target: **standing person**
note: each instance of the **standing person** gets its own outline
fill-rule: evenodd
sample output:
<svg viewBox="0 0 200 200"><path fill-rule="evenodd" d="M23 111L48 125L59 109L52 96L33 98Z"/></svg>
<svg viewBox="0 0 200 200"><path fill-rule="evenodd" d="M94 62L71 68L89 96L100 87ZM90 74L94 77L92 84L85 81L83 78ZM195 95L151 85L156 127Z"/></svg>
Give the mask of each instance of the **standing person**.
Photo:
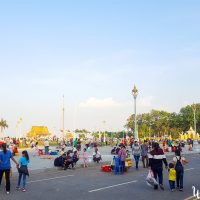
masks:
<svg viewBox="0 0 200 200"><path fill-rule="evenodd" d="M83 158L84 168L88 167L88 157L87 150L85 147L83 150Z"/></svg>
<svg viewBox="0 0 200 200"><path fill-rule="evenodd" d="M10 174L11 166L10 159L12 159L12 160L16 165L18 168L18 164L16 160L14 159L12 154L10 150L7 150L7 147L5 143L3 144L2 145L2 151L0 153L0 184L1 186L2 176L3 178L3 173L5 173L6 183L6 193L9 194L10 192Z"/></svg>
<svg viewBox="0 0 200 200"><path fill-rule="evenodd" d="M135 160L136 165L136 169L139 169L138 166L141 153L141 148L137 140L135 140L135 142L133 146L132 147L132 153Z"/></svg>
<svg viewBox="0 0 200 200"><path fill-rule="evenodd" d="M141 146L141 157L142 155L143 168L148 168L148 144L146 140L144 140L144 142Z"/></svg>
<svg viewBox="0 0 200 200"><path fill-rule="evenodd" d="M169 183L171 191L174 192L175 191L175 187L176 175L176 170L174 169L174 165L175 164L171 163L170 162L168 171L169 177Z"/></svg>
<svg viewBox="0 0 200 200"><path fill-rule="evenodd" d="M76 138L73 143L73 147L77 149L78 141L78 139Z"/></svg>
<svg viewBox="0 0 200 200"><path fill-rule="evenodd" d="M19 162L20 168L18 169L19 175L18 180L18 184L16 188L16 190L20 190L21 189L20 187L21 183L21 179L23 179L23 184L22 191L24 192L26 191L25 186L26 188L26 176L29 176L28 168L29 160L29 156L27 151L26 150L22 152L22 156L19 160Z"/></svg>
<svg viewBox="0 0 200 200"><path fill-rule="evenodd" d="M48 155L49 153L49 143L48 139L45 139L44 145L45 151L45 155Z"/></svg>
<svg viewBox="0 0 200 200"><path fill-rule="evenodd" d="M176 177L177 189L179 189L179 191L183 191L183 181L184 169L183 165L187 164L188 162L185 158L181 156L181 152L178 150L176 150L175 153L175 157L173 159L174 165L175 163Z"/></svg>
<svg viewBox="0 0 200 200"><path fill-rule="evenodd" d="M126 150L124 145L121 145L121 148L118 153L118 157L121 159L122 165L122 174L125 170L125 166L126 156Z"/></svg>
<svg viewBox="0 0 200 200"><path fill-rule="evenodd" d="M163 151L160 147L158 143L154 143L153 150L148 154L149 160L149 166L153 172L154 174L154 179L155 177L156 181L158 176L160 188L163 190L164 190L163 183L163 163L164 163L167 170L168 164L166 158L166 156ZM154 189L158 189L158 185L154 185Z"/></svg>

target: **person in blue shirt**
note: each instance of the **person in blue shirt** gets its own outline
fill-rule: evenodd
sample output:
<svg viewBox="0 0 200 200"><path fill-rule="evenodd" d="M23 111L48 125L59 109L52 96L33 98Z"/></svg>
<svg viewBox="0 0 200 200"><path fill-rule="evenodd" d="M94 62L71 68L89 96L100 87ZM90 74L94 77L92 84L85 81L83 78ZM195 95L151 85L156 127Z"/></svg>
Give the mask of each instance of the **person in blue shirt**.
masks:
<svg viewBox="0 0 200 200"><path fill-rule="evenodd" d="M14 159L12 154L10 150L7 150L6 144L4 142L1 147L2 151L0 153L0 186L1 184L2 178L4 173L5 173L6 183L6 193L9 194L10 192L10 175L11 165L10 160L11 158L16 165L17 168L18 166L18 164L16 160Z"/></svg>
<svg viewBox="0 0 200 200"><path fill-rule="evenodd" d="M22 177L23 179L23 184L22 191L24 192L26 191L25 186L26 188L26 176L29 176L28 168L29 160L29 156L27 151L26 150L22 152L22 156L19 160L19 164L20 166L18 170L19 174L18 182L18 186L15 188L18 190L22 189L20 187Z"/></svg>

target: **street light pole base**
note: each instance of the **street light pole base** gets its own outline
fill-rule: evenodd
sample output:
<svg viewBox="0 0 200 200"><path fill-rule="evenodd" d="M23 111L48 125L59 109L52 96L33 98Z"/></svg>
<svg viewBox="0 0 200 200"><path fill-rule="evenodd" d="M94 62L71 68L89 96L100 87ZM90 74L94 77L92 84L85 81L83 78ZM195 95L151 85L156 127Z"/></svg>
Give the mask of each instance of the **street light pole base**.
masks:
<svg viewBox="0 0 200 200"><path fill-rule="evenodd" d="M195 139L193 143L193 151L198 152L200 152L200 146L197 140Z"/></svg>

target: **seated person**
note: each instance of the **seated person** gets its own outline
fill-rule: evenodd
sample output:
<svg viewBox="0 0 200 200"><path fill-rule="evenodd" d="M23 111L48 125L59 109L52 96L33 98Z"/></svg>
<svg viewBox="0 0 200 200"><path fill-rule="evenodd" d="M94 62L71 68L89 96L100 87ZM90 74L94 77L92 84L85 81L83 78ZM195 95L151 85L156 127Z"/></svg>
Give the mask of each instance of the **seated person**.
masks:
<svg viewBox="0 0 200 200"><path fill-rule="evenodd" d="M111 154L114 154L115 156L116 152L116 147L115 147L111 150Z"/></svg>
<svg viewBox="0 0 200 200"><path fill-rule="evenodd" d="M65 152L65 148L61 148L60 155L61 157Z"/></svg>
<svg viewBox="0 0 200 200"><path fill-rule="evenodd" d="M95 148L95 152L93 154L93 161L99 163L100 160L102 160L100 152L99 153L98 148Z"/></svg>
<svg viewBox="0 0 200 200"><path fill-rule="evenodd" d="M63 167L64 163L64 155L63 157L64 153L62 156L57 157L54 161L54 166L57 167Z"/></svg>
<svg viewBox="0 0 200 200"><path fill-rule="evenodd" d="M72 157L73 162L76 166L76 162L77 163L79 159L79 155L77 151L75 151Z"/></svg>
<svg viewBox="0 0 200 200"><path fill-rule="evenodd" d="M70 152L67 152L67 156L66 154L63 154L64 157L65 155L63 163L64 170L68 169L71 164L72 169L74 166L73 161L71 155L70 157Z"/></svg>

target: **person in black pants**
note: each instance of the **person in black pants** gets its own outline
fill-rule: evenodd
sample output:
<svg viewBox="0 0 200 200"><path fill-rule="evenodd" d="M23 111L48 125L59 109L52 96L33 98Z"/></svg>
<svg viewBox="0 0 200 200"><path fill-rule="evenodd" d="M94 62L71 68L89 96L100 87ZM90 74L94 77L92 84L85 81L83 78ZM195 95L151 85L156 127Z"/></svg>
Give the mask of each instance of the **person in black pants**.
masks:
<svg viewBox="0 0 200 200"><path fill-rule="evenodd" d="M162 149L160 148L158 143L155 143L153 147L153 149L149 154L148 156L149 160L149 166L153 172L154 174L154 178L157 180L158 177L160 187L163 191L164 190L163 183L163 161L167 170L168 166L168 164L166 158L166 157ZM158 189L158 185L154 185L154 189Z"/></svg>
<svg viewBox="0 0 200 200"><path fill-rule="evenodd" d="M6 193L9 194L10 192L10 174L11 166L10 159L12 159L14 163L15 162L17 168L19 165L15 159L14 159L12 154L10 150L7 150L6 144L2 144L1 149L4 150L0 152L0 186L1 184L2 178L4 173L5 173L6 183Z"/></svg>
<svg viewBox="0 0 200 200"><path fill-rule="evenodd" d="M187 164L188 162L182 155L181 157L181 152L178 150L176 150L175 153L175 158L174 156L173 161L175 165L176 175L176 179L177 189L179 189L179 191L183 191L183 183L184 169L183 165Z"/></svg>

